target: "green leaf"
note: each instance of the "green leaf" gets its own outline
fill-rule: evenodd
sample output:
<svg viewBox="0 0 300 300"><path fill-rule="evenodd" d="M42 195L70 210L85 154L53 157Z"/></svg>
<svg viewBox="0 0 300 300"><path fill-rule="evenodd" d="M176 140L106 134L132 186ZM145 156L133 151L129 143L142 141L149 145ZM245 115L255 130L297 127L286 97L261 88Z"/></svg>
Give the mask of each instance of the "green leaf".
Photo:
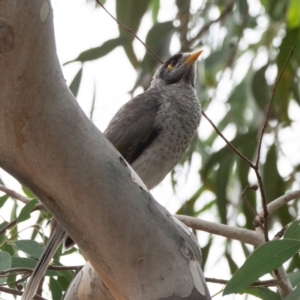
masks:
<svg viewBox="0 0 300 300"><path fill-rule="evenodd" d="M160 6L160 0L151 0L152 15L152 19L153 23L156 23L157 21L158 14Z"/></svg>
<svg viewBox="0 0 300 300"><path fill-rule="evenodd" d="M296 271L296 272L289 273L288 276L291 283L293 287L294 287L300 283L300 271Z"/></svg>
<svg viewBox="0 0 300 300"><path fill-rule="evenodd" d="M300 240L300 225L298 220L296 220L288 227L284 234L284 238L287 239L289 239Z"/></svg>
<svg viewBox="0 0 300 300"><path fill-rule="evenodd" d="M69 88L73 94L75 98L77 97L79 88L80 86L82 75L83 67L81 67L77 73L69 86Z"/></svg>
<svg viewBox="0 0 300 300"><path fill-rule="evenodd" d="M274 143L270 148L267 154L266 160L264 166L263 179L267 201L270 202L275 199L280 195L285 194L287 188L286 185L287 184L280 175L278 170L277 163L278 156L277 155L276 145ZM282 224L286 224L286 222L290 222L293 220L288 210L288 206L286 205L279 210L272 214L280 219Z"/></svg>
<svg viewBox="0 0 300 300"><path fill-rule="evenodd" d="M36 199L32 199L34 200L29 201L22 209L18 217L18 223L22 222L29 219L30 217L30 213L38 202L38 200Z"/></svg>
<svg viewBox="0 0 300 300"><path fill-rule="evenodd" d="M40 255L42 254L43 250L40 245L36 241L30 240L18 240L20 241L15 241L15 244L18 249L33 257L37 259L39 259Z"/></svg>
<svg viewBox="0 0 300 300"><path fill-rule="evenodd" d="M289 3L289 7L287 11L287 19L289 27L294 28L292 27L296 27L300 25L300 13L299 4L299 0L290 0Z"/></svg>
<svg viewBox="0 0 300 300"><path fill-rule="evenodd" d="M267 84L266 78L265 75L266 69L268 68L268 64L258 70L254 75L252 82L252 90L254 98L259 107L262 111L264 111L269 99L270 95L270 88Z"/></svg>
<svg viewBox="0 0 300 300"><path fill-rule="evenodd" d="M257 297L264 300L282 300L282 299L279 295L268 288L264 287L257 287L255 288L251 288L243 289L243 290L239 292L239 294L243 294L246 293Z"/></svg>
<svg viewBox="0 0 300 300"><path fill-rule="evenodd" d="M112 39L105 42L100 46L98 47L92 48L83 52L74 60L64 63L64 65L66 65L72 62L78 61L83 62L85 62L93 60L98 59L106 55L116 48L118 46L122 45L126 39L118 37L119 38Z"/></svg>
<svg viewBox="0 0 300 300"><path fill-rule="evenodd" d="M234 157L233 155L219 161L220 165L218 170L217 171L215 182L215 186L214 189L216 193L216 201L219 212L220 218L221 216L221 221L223 224L227 224L227 206L228 202L227 195L227 186L230 176L231 167L233 163Z"/></svg>
<svg viewBox="0 0 300 300"><path fill-rule="evenodd" d="M9 197L7 194L0 197L0 208L4 205Z"/></svg>
<svg viewBox="0 0 300 300"><path fill-rule="evenodd" d="M142 18L146 12L149 4L150 0L137 1L135 0L116 0L116 18L122 23L126 26L130 28L134 33L137 33ZM120 37L126 37L127 41L123 43L123 46L127 56L131 63L134 68L138 68L139 64L132 45L132 41L134 40L134 36L129 32L121 26L119 26Z"/></svg>
<svg viewBox="0 0 300 300"><path fill-rule="evenodd" d="M3 271L11 268L12 263L12 259L9 253L4 251L1 251L0 249L0 271ZM4 277L0 278L0 284L2 284L6 282L7 277Z"/></svg>
<svg viewBox="0 0 300 300"><path fill-rule="evenodd" d="M52 299L55 300L60 300L62 297L62 290L61 286L57 280L52 277L50 279L50 288L52 295Z"/></svg>
<svg viewBox="0 0 300 300"><path fill-rule="evenodd" d="M289 240L276 240L268 242L259 247L249 256L245 262L241 267L233 276L229 281L226 286L224 290L223 295L227 295L233 293L235 293L248 286L263 275L272 271L280 266L297 252L300 250L300 242L293 240Z"/></svg>
<svg viewBox="0 0 300 300"><path fill-rule="evenodd" d="M35 198L36 198L34 194L27 188L24 186L22 186L22 189L26 196L32 199Z"/></svg>
<svg viewBox="0 0 300 300"><path fill-rule="evenodd" d="M154 24L152 28L149 31L146 38L146 43L149 47L160 59L164 60L170 56L169 47L172 37L175 31L173 24L174 23L170 21ZM141 66L141 71L136 81L135 86L133 89L133 91L136 87L141 85L144 89L148 88L153 74L159 63L155 57L147 51L142 61Z"/></svg>
<svg viewBox="0 0 300 300"><path fill-rule="evenodd" d="M299 300L300 296L300 284L298 284L295 288L288 296L283 299L285 300Z"/></svg>

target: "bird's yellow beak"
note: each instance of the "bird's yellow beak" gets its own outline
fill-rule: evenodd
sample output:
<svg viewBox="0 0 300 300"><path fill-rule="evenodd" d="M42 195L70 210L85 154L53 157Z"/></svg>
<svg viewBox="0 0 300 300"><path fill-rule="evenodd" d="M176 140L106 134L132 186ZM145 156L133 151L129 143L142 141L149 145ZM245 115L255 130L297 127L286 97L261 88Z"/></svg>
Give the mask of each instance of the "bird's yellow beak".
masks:
<svg viewBox="0 0 300 300"><path fill-rule="evenodd" d="M191 64L195 62L203 51L204 50L200 50L196 52L189 55L185 61L186 64Z"/></svg>

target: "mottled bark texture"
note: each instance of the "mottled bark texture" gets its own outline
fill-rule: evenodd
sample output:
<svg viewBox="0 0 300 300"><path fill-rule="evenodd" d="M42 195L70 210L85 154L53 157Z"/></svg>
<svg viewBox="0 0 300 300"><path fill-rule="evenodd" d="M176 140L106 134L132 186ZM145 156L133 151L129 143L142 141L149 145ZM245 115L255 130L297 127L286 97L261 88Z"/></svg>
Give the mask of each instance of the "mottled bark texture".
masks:
<svg viewBox="0 0 300 300"><path fill-rule="evenodd" d="M45 0L2 0L0 4L0 160L0 166L32 190L76 242L88 258L93 267L115 299L210 299L200 266L201 255L198 247L189 232L152 198L150 194L141 187L137 180L132 179L132 172L113 147L90 121L80 108L67 87L57 58L53 28L53 14L49 2ZM68 299L92 299L93 288L100 279L95 275L85 281L85 286L73 286L75 292ZM98 294L93 299L110 299ZM78 283L83 284L79 278Z"/></svg>

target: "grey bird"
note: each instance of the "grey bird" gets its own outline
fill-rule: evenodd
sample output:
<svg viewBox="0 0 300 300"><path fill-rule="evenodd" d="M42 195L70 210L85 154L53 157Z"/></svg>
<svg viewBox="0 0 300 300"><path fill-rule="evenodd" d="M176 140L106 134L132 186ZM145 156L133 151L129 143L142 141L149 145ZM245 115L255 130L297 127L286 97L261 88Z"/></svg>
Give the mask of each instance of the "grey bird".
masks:
<svg viewBox="0 0 300 300"><path fill-rule="evenodd" d="M129 101L120 109L112 119L104 133L107 139L111 142L137 173L150 190L158 185L180 160L196 133L201 119L201 108L194 88L196 60L203 51L193 53L180 53L173 56L160 66L155 74L148 90ZM44 274L54 254L61 242L65 240L66 248L74 243L61 226L57 224L34 270L22 296L22 300L30 300L35 294L41 278Z"/></svg>

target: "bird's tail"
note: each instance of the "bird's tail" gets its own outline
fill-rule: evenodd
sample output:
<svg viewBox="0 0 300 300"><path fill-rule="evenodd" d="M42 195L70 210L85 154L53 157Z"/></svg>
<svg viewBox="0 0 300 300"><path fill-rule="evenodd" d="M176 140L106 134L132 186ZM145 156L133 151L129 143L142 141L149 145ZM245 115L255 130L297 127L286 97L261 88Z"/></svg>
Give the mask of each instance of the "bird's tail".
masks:
<svg viewBox="0 0 300 300"><path fill-rule="evenodd" d="M63 228L58 224L57 225L53 232L46 245L44 250L39 259L27 284L23 294L21 300L31 300L34 296L37 290L40 281L42 277L45 273L51 260L55 253L57 249L67 235Z"/></svg>

